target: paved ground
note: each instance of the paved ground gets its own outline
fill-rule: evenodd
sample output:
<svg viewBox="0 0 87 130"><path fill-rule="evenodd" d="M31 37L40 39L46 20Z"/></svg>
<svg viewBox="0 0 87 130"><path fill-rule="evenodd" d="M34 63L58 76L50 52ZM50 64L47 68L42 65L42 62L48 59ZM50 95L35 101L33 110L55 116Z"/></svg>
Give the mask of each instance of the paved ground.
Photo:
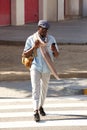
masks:
<svg viewBox="0 0 87 130"><path fill-rule="evenodd" d="M59 47L60 51L60 55L58 59L56 60L55 61L55 65L56 69L59 74L59 76L65 78L70 77L74 77L83 78L87 77L87 57L86 59L87 53L87 45L61 45ZM23 49L24 46L2 46L1 44L0 49L0 80L16 80L25 79L29 79L29 73L28 69L25 68L23 64L22 66L21 60L21 56Z"/></svg>
<svg viewBox="0 0 87 130"><path fill-rule="evenodd" d="M56 69L59 74L60 77L65 78L70 77L75 77L86 78L87 76L87 62L86 58L87 54L87 19L80 19L78 20L73 20L57 22L50 23L51 25L49 32L54 35L59 45L60 55L58 59L56 60L55 61L55 65ZM37 29L37 23L33 23L35 24L30 24L22 26L14 26L0 27L0 81L7 80L16 80L29 79L29 73L27 69L21 64L21 56L24 46L26 38L31 34Z"/></svg>
<svg viewBox="0 0 87 130"><path fill-rule="evenodd" d="M67 77L67 79L55 80L51 79L49 83L48 92L47 96L50 97L54 97L67 96L80 95L84 94L84 91L82 91L86 88L87 90L87 81L86 77L85 79L81 78L79 79L73 78L75 79L68 79ZM0 98L30 98L32 94L32 90L31 83L28 79L27 81L4 81L0 82Z"/></svg>
<svg viewBox="0 0 87 130"><path fill-rule="evenodd" d="M26 98L4 99L0 99L0 130L21 130L30 130L28 129L35 130L51 130L49 129L54 130L87 130L87 97L85 96L83 96L79 95L81 96L77 96L59 97L48 97L45 102L44 107L46 114L45 118L40 115L40 117L41 121L38 123L35 122L33 118L32 101L32 99L30 98Z"/></svg>
<svg viewBox="0 0 87 130"><path fill-rule="evenodd" d="M87 34L86 36L87 30L87 18L85 18L83 19L69 20L57 22L51 22L50 24L51 26L49 32L50 33L55 36L56 39L59 44L66 43L78 43L83 44L87 43ZM16 42L18 44L24 43L27 37L33 33L37 30L37 23L31 23L33 24L29 24L22 26L14 26L0 27L0 43L3 44L7 42L11 41L11 46L12 44L12 43ZM1 42L3 41L4 43Z"/></svg>
<svg viewBox="0 0 87 130"><path fill-rule="evenodd" d="M87 88L87 57L86 59L87 53L87 19L80 19L78 20L74 20L58 22L51 23L52 27L50 29L50 33L54 35L59 45L60 55L58 59L54 62L57 72L58 72L61 79L58 81L51 79L49 83L49 87L45 107L47 114L48 115L44 118L41 117L41 122L37 125L33 120L31 109L32 106L30 96L31 98L31 84L29 80L29 72L21 63L21 56L26 38L31 34L37 29L37 23L22 26L18 26L0 27L0 99L0 113L0 129L5 129L5 128L9 130L16 129L26 130L30 128L30 129L34 130L35 129L53 129L57 130L58 129L63 130L67 129L74 130L74 129L81 130L86 130L87 128L87 96L85 95L81 95L84 93L83 88ZM21 80L22 81L17 81L17 80ZM74 79L70 78L74 77ZM11 81L14 80L16 81ZM33 123L33 128L32 126Z"/></svg>

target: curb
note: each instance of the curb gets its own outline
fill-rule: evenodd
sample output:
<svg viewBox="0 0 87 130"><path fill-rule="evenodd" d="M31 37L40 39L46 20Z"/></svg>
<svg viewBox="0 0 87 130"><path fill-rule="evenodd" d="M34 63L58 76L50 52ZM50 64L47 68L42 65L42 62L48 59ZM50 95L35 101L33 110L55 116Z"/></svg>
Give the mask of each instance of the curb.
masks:
<svg viewBox="0 0 87 130"><path fill-rule="evenodd" d="M24 46L25 45L25 41L11 41L7 40L9 41L1 40L0 41L0 45L2 45L6 46L4 45L9 46ZM57 42L58 45L87 45L87 41L86 43L72 43L68 42L70 43L62 42Z"/></svg>
<svg viewBox="0 0 87 130"><path fill-rule="evenodd" d="M10 72L11 71L7 72L0 73L0 81L14 81L17 80L15 81L22 80L30 80L30 76L29 72L14 72L16 71ZM84 73L78 72L76 73L62 73L58 74L61 80L62 77L63 78L87 78L87 73ZM56 79L55 78L52 74L50 78L52 79Z"/></svg>

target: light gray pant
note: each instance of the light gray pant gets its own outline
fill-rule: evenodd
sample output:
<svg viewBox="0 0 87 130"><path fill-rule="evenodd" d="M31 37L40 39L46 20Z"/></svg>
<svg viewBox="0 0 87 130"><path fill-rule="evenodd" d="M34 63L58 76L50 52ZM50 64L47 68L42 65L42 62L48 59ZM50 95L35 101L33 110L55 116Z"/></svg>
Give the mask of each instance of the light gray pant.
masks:
<svg viewBox="0 0 87 130"><path fill-rule="evenodd" d="M42 73L36 70L31 70L30 75L31 73L31 80L32 88L32 92L33 106L34 112L36 109L37 111L39 107L42 106L43 106L46 96L48 88L48 84L50 79L50 73Z"/></svg>

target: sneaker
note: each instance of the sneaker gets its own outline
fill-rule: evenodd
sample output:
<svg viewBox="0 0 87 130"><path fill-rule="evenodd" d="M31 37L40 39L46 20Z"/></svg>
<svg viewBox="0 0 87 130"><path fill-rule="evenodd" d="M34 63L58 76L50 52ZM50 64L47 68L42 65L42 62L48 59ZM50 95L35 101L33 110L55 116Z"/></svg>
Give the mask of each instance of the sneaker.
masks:
<svg viewBox="0 0 87 130"><path fill-rule="evenodd" d="M46 112L45 114L44 110L42 106L39 108L40 113L42 116L46 116Z"/></svg>
<svg viewBox="0 0 87 130"><path fill-rule="evenodd" d="M38 122L40 121L40 117L38 111L36 111L36 113L34 115L34 119L37 123Z"/></svg>

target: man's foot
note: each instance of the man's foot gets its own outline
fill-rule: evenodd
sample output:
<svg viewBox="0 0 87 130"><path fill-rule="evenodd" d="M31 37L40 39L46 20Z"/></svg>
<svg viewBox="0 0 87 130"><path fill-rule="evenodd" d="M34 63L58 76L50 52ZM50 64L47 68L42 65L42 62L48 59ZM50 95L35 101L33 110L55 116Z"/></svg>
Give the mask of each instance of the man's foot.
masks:
<svg viewBox="0 0 87 130"><path fill-rule="evenodd" d="M42 116L46 116L46 112L45 114L44 110L42 106L39 108L40 113Z"/></svg>
<svg viewBox="0 0 87 130"><path fill-rule="evenodd" d="M34 119L37 123L38 122L40 121L40 117L37 109L34 115Z"/></svg>

